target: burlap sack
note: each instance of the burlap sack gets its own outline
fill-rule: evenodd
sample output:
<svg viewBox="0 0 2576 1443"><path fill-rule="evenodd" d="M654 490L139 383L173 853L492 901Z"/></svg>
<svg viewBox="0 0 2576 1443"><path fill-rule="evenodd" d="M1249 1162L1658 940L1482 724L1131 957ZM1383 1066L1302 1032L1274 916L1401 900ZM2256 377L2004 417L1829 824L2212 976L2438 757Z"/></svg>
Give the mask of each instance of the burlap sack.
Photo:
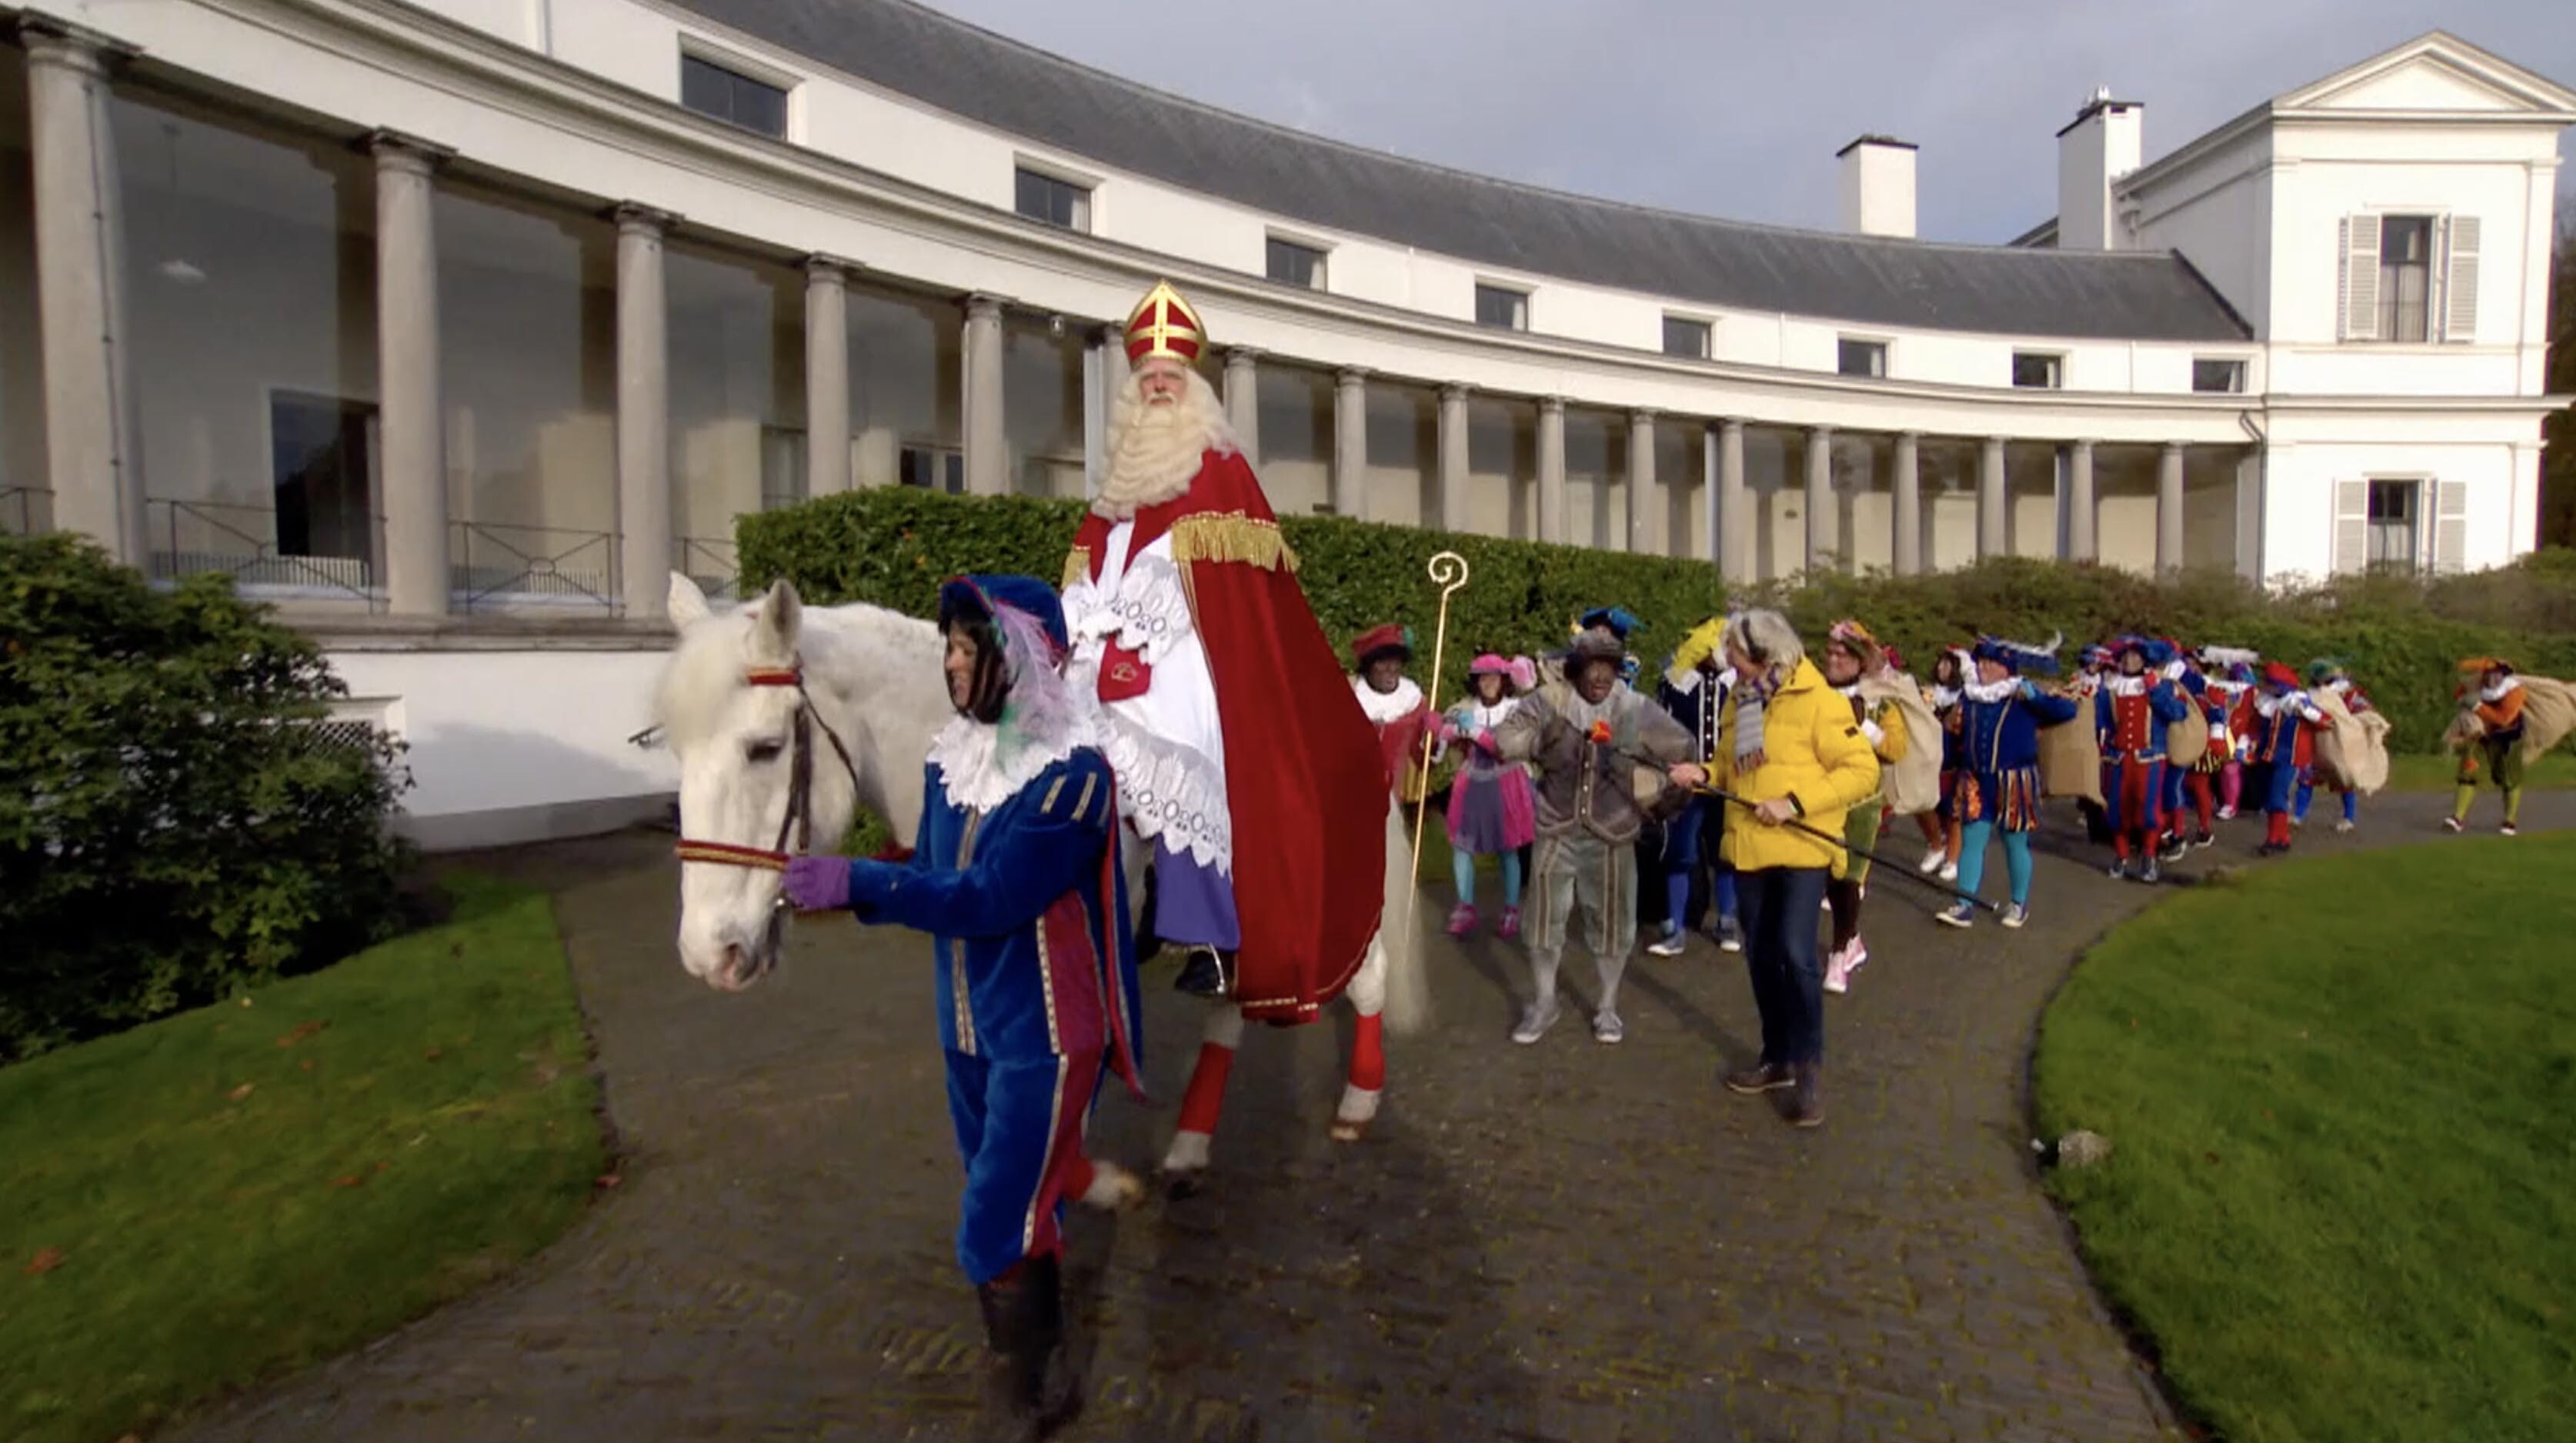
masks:
<svg viewBox="0 0 2576 1443"><path fill-rule="evenodd" d="M2195 700L2187 697L2188 709L2185 719L2169 724L2167 734L2167 754L2170 767L2185 769L2195 766L2206 752L2210 738L2208 722Z"/></svg>
<svg viewBox="0 0 2576 1443"><path fill-rule="evenodd" d="M2101 758L2090 705L2079 705L2078 717L2067 722L2041 728L2038 733L2039 767L2045 796L2083 799L2101 805Z"/></svg>
<svg viewBox="0 0 2576 1443"><path fill-rule="evenodd" d="M1859 689L1862 699L1874 707L1881 702L1891 703L1902 717L1907 743L1905 754L1895 763L1882 766L1881 797L1896 815L1916 815L1934 810L1939 805L1942 731L1914 677L1889 671L1862 678Z"/></svg>
<svg viewBox="0 0 2576 1443"><path fill-rule="evenodd" d="M2329 723L2315 739L2314 760L2319 778L2334 788L2372 795L2386 785L2389 763L2385 740L2389 727L2387 720L2376 712L2354 715L2339 695L2323 688L2310 696Z"/></svg>
<svg viewBox="0 0 2576 1443"><path fill-rule="evenodd" d="M2521 751L2525 761L2534 761L2556 747L2576 729L2576 689L2565 682L2544 677L2522 676L2522 681L2527 697L2522 713L2524 729Z"/></svg>

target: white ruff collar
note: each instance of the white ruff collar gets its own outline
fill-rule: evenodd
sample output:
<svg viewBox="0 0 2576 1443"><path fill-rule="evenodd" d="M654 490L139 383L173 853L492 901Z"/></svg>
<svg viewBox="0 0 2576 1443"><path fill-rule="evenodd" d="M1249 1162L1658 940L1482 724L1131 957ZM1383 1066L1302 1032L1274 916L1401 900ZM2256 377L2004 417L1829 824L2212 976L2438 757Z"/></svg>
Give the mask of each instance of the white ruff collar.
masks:
<svg viewBox="0 0 2576 1443"><path fill-rule="evenodd" d="M2017 676L2009 676L1994 683L1971 683L1962 688L1963 694L1969 699L1984 703L2000 702L2018 693L2023 680Z"/></svg>
<svg viewBox="0 0 2576 1443"><path fill-rule="evenodd" d="M1401 720L1417 711L1423 704L1422 694L1417 684L1409 678L1400 678L1393 692L1379 693L1363 677L1354 677L1352 681L1353 691L1372 723L1382 725Z"/></svg>
<svg viewBox="0 0 2576 1443"><path fill-rule="evenodd" d="M2284 709L2301 713L2311 704L2304 692L2293 691L2276 698L2268 694L2258 692L2255 698L2255 706L2260 717L2271 718Z"/></svg>
<svg viewBox="0 0 2576 1443"><path fill-rule="evenodd" d="M2135 677L2117 676L2109 679L2105 686L2114 697L2138 697L2146 694L2150 678L2145 673Z"/></svg>
<svg viewBox="0 0 2576 1443"><path fill-rule="evenodd" d="M1937 684L1929 688L1929 699L1933 710L1945 710L1957 704L1962 694L1961 689L1957 687L1942 686Z"/></svg>
<svg viewBox="0 0 2576 1443"><path fill-rule="evenodd" d="M990 726L960 713L935 737L927 759L939 767L942 788L951 805L976 813L989 812L1016 794L1048 768L1068 758L1079 747L1088 743L1093 731L1088 712L1058 717L1051 736L1013 716Z"/></svg>
<svg viewBox="0 0 2576 1443"><path fill-rule="evenodd" d="M2521 687L2519 676L2508 676L2492 687L2481 687L2480 694L2482 701L2492 704L2499 701L2508 694Z"/></svg>

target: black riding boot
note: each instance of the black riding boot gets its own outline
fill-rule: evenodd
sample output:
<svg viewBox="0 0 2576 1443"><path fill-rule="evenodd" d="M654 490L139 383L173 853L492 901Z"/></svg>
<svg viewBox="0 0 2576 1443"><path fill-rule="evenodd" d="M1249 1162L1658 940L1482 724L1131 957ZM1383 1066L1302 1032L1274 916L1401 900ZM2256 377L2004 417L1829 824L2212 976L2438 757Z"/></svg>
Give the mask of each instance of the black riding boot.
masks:
<svg viewBox="0 0 2576 1443"><path fill-rule="evenodd" d="M1234 954L1205 946L1194 946L1188 951L1175 983L1176 990L1186 994L1214 999L1231 996L1234 989Z"/></svg>
<svg viewBox="0 0 2576 1443"><path fill-rule="evenodd" d="M1000 1390L1017 1437L1045 1438L1073 1418L1081 1407L1080 1382L1066 1337L1059 1258L1052 1255L1027 1259L1008 1279L978 1287L990 1347L998 1356Z"/></svg>

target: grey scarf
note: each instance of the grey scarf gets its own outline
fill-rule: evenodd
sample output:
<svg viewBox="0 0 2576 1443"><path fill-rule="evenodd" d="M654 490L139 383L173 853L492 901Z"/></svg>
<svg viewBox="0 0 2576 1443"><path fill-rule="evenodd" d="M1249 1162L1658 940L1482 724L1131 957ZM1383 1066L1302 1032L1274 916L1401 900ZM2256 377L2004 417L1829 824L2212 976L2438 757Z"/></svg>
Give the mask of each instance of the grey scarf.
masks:
<svg viewBox="0 0 2576 1443"><path fill-rule="evenodd" d="M1734 766L1739 774L1759 769L1765 759L1764 739L1765 713L1768 699L1777 690L1778 680L1766 669L1741 680L1734 693L1737 715L1734 749Z"/></svg>

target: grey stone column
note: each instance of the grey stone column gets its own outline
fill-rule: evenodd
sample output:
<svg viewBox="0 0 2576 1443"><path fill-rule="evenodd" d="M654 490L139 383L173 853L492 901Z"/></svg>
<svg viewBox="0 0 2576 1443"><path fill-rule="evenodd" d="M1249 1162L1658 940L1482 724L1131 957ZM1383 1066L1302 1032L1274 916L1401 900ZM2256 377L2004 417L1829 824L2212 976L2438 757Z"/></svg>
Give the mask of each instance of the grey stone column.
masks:
<svg viewBox="0 0 2576 1443"><path fill-rule="evenodd" d="M1123 327L1113 324L1097 327L1087 345L1085 360L1086 402L1085 431L1085 462L1088 493L1097 496L1103 479L1108 451L1108 432L1116 414L1117 398L1128 376Z"/></svg>
<svg viewBox="0 0 2576 1443"><path fill-rule="evenodd" d="M617 451L620 591L625 615L634 620L663 619L674 560L670 467L667 314L664 241L677 216L631 204L617 208Z"/></svg>
<svg viewBox="0 0 2576 1443"><path fill-rule="evenodd" d="M19 31L28 55L36 279L47 464L54 527L88 535L120 560L141 566L149 560L143 469L136 426L124 276L125 251L106 66L118 48L105 37L49 18L30 16Z"/></svg>
<svg viewBox="0 0 2576 1443"><path fill-rule="evenodd" d="M2005 464L2005 439L1990 436L1983 441L1980 448L1977 504L1977 539L1979 560L2009 555L2009 511Z"/></svg>
<svg viewBox="0 0 2576 1443"><path fill-rule="evenodd" d="M968 495L1001 495L1011 490L1005 414L1002 301L996 297L979 294L966 298L962 348L963 475Z"/></svg>
<svg viewBox="0 0 2576 1443"><path fill-rule="evenodd" d="M2068 537L2068 560L2093 561L2098 559L2097 507L2094 464L2096 443L2090 440L2079 440L2068 447L2067 481Z"/></svg>
<svg viewBox="0 0 2576 1443"><path fill-rule="evenodd" d="M1257 472L1261 463L1258 398L1258 361L1261 353L1254 348L1239 347L1228 350L1225 361L1223 402L1229 424L1235 433L1241 453Z"/></svg>
<svg viewBox="0 0 2576 1443"><path fill-rule="evenodd" d="M1437 425L1437 457L1440 509L1438 524L1444 531L1461 532L1468 531L1469 463L1469 386L1451 383L1440 389Z"/></svg>
<svg viewBox="0 0 2576 1443"><path fill-rule="evenodd" d="M1721 579L1730 586L1748 586L1756 582L1751 511L1745 485L1744 422L1730 417L1720 423L1718 486L1718 514L1721 526L1719 560Z"/></svg>
<svg viewBox="0 0 2576 1443"><path fill-rule="evenodd" d="M1552 544L1568 543L1565 443L1565 401L1559 396L1539 398L1536 425L1536 460L1538 475L1537 522L1538 539Z"/></svg>
<svg viewBox="0 0 2576 1443"><path fill-rule="evenodd" d="M806 493L811 498L840 494L852 488L851 448L852 428L847 317L848 281L855 264L818 253L806 260L805 321L805 372L807 439Z"/></svg>
<svg viewBox="0 0 2576 1443"><path fill-rule="evenodd" d="M1630 413L1627 449L1627 550L1634 555L1648 553L1652 517L1660 495L1656 473L1655 435L1656 411L1641 408Z"/></svg>
<svg viewBox="0 0 2576 1443"><path fill-rule="evenodd" d="M1335 433L1332 481L1334 514L1357 519L1367 519L1365 480L1367 469L1367 371L1359 368L1344 368L1337 373L1335 395Z"/></svg>
<svg viewBox="0 0 2576 1443"><path fill-rule="evenodd" d="M1724 532L1720 498L1720 428L1716 422L1704 424L1702 431L1702 492L1696 518L1701 552L1713 568L1720 564L1722 540Z"/></svg>
<svg viewBox="0 0 2576 1443"><path fill-rule="evenodd" d="M369 142L376 164L377 317L384 529L383 586L389 610L398 615L443 615L451 593L440 335L433 214L434 170L447 152L416 140L380 131Z"/></svg>
<svg viewBox="0 0 2576 1443"><path fill-rule="evenodd" d="M2156 566L2159 574L2169 576L2182 571L2185 559L2185 446L2181 443L2166 443L2160 456L2158 475L2156 525Z"/></svg>
<svg viewBox="0 0 2576 1443"><path fill-rule="evenodd" d="M1920 433L1907 431L1896 435L1893 448L1892 565L1897 576L1919 575L1924 569L1919 451Z"/></svg>
<svg viewBox="0 0 2576 1443"><path fill-rule="evenodd" d="M1831 470L1833 433L1829 427L1813 427L1807 432L1804 461L1804 493L1805 527L1804 567L1807 572L1816 573L1829 569L1833 547Z"/></svg>

